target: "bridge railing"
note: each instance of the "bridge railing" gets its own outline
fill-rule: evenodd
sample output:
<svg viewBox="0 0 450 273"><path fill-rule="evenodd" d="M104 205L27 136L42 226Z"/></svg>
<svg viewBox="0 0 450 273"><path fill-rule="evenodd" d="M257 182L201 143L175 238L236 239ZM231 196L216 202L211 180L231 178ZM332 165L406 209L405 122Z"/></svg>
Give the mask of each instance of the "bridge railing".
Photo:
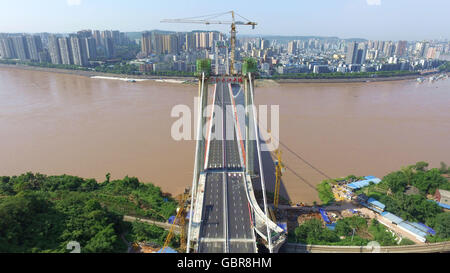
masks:
<svg viewBox="0 0 450 273"><path fill-rule="evenodd" d="M255 214L255 228L258 234L267 241L270 252L277 249L285 242L286 238L284 235L284 230L271 220L268 217L267 199L265 193L266 192L265 185L263 168L259 137L259 132L257 124L256 116L253 112L252 116L253 118L248 121L253 122L253 126L255 133L257 151L260 173L260 180L263 194L264 212L260 207L256 199L253 189L252 181L249 175L246 176L246 184L245 182L247 196L250 204ZM254 97L252 77L251 73L248 73L249 84L250 106L246 111L254 111ZM271 244L274 240L275 245ZM264 226L266 230L264 231Z"/></svg>
<svg viewBox="0 0 450 273"><path fill-rule="evenodd" d="M380 246L379 248L375 248L370 246L338 246L316 245L311 245L292 243L287 243L282 247L280 252L289 253L372 253L376 252L383 253L435 253L450 252L450 242L441 242L443 243L423 244L412 245L402 246Z"/></svg>
<svg viewBox="0 0 450 273"><path fill-rule="evenodd" d="M201 156L201 152L202 144L201 146L202 132L202 118L203 110L201 105L203 100L203 93L205 81L205 73L202 73L201 78L200 92L200 96L197 118L197 128L196 143L195 158L193 180L192 185L191 196L190 219L188 227L187 246L187 253L191 252L190 251L190 246L192 237L192 223L191 218L196 209L195 204L197 200L197 188L199 180L200 174L199 170L201 166L200 167L199 157Z"/></svg>

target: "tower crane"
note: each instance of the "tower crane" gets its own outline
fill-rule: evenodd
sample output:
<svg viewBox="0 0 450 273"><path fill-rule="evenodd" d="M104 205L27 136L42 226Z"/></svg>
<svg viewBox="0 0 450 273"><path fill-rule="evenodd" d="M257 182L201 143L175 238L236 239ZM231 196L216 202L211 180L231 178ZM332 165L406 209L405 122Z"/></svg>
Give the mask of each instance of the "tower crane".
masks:
<svg viewBox="0 0 450 273"><path fill-rule="evenodd" d="M161 250L161 253L165 253L165 252L171 241L174 235L175 226L177 222L178 219L179 223L180 228L181 226L180 243L180 248L182 252L186 251L186 226L185 221L187 213L187 209L189 196L189 189L186 189L184 193L180 196L177 214L173 222L168 235L167 236L164 244Z"/></svg>
<svg viewBox="0 0 450 273"><path fill-rule="evenodd" d="M274 195L274 205L275 209L278 209L279 199L281 180L282 175L285 171L285 167L282 161L281 155L282 153L280 149L276 149L274 152L275 160L276 158L275 165L275 173L276 179ZM268 134L269 134L271 139L271 143L273 143L273 137L270 130L268 130Z"/></svg>
<svg viewBox="0 0 450 273"><path fill-rule="evenodd" d="M196 17L187 18L179 19L165 19L160 22L165 23L183 23L204 24L208 25L213 24L222 24L231 25L231 33L230 31L231 36L230 40L231 44L230 69L230 75L236 75L234 68L235 59L236 37L236 25L246 25L251 26L254 30L257 23L249 20L233 11L228 11L228 12L209 15ZM232 20L230 21L221 21L216 18L227 14L231 14ZM235 19L236 15L246 21L236 21Z"/></svg>
<svg viewBox="0 0 450 273"><path fill-rule="evenodd" d="M281 155L281 151L277 149L275 152L275 155L277 159L276 162L275 170L276 180L274 196L274 206L277 210L278 208L279 201L280 187L282 174L284 171L284 166L282 162Z"/></svg>

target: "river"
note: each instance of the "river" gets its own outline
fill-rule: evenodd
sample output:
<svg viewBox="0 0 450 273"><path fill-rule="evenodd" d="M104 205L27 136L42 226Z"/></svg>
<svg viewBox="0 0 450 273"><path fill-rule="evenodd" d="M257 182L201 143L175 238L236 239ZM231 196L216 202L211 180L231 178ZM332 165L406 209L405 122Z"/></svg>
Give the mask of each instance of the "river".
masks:
<svg viewBox="0 0 450 273"><path fill-rule="evenodd" d="M113 179L128 175L137 177L144 182L152 182L166 191L176 194L192 184L192 177L195 141L174 141L171 136L171 127L175 120L170 114L174 105L183 104L193 107L197 86L148 81L133 83L103 79L92 79L84 76L0 67L0 175L17 175L28 171L39 172L51 175L67 174L96 179L101 182L109 171ZM280 139L289 149L281 147L286 165L290 168L283 175L283 192L293 201L310 203L318 199L314 186L325 178L298 158L302 157L328 176L339 177L350 174L383 176L389 172L419 161L426 161L436 168L442 160L450 164L450 80L419 84L414 80L392 82L323 84L319 83L271 85L257 88L255 98L258 104L280 104Z"/></svg>

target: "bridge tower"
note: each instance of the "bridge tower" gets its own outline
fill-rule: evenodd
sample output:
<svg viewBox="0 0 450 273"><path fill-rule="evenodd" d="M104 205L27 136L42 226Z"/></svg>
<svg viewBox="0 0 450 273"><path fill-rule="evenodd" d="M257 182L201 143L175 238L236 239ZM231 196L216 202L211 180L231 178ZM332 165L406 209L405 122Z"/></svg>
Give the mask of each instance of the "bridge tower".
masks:
<svg viewBox="0 0 450 273"><path fill-rule="evenodd" d="M195 115L196 140L195 161L192 187L191 194L190 208L189 212L191 217L194 207L194 203L196 202L200 176L204 169L206 150L205 145L206 141L205 136L203 133L204 127L206 123L206 117L204 117L203 112L207 107L208 99L208 80L211 73L211 61L208 59L204 59L200 60L197 60L197 66L196 75L199 80L199 87L198 96L199 100L197 112ZM191 240L192 220L192 216L189 222L188 234L186 248L188 254L193 246Z"/></svg>
<svg viewBox="0 0 450 273"><path fill-rule="evenodd" d="M207 117L203 115L203 111L207 108L208 98L208 80L211 73L211 60L207 59L197 60L197 69L196 74L199 79L199 87L198 96L200 100L199 111L198 115L200 115L199 120L201 124L197 124L197 138L199 141L199 146L197 149L197 157L196 172L197 180L199 175L203 170L205 162L205 155L206 151L205 146L206 141L204 133L203 134L204 128L205 123L206 125Z"/></svg>
<svg viewBox="0 0 450 273"><path fill-rule="evenodd" d="M257 64L255 60L251 58L244 59L244 62L242 68L242 73L244 77L245 112L245 127L246 155L245 159L246 173L252 177L258 174L258 169L255 160L255 143L257 134L251 126L249 126L254 117L255 108L252 102L254 98L251 97L254 90L254 74L257 70Z"/></svg>

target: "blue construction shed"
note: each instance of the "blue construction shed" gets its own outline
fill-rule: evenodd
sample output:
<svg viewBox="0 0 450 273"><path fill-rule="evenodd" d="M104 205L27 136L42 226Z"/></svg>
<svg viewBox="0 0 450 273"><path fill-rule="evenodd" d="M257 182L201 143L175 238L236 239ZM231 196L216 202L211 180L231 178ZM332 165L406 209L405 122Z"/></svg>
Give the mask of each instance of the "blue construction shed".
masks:
<svg viewBox="0 0 450 273"><path fill-rule="evenodd" d="M331 221L328 217L325 211L326 210L320 209L319 210L319 211L323 219L327 224L331 224Z"/></svg>
<svg viewBox="0 0 450 273"><path fill-rule="evenodd" d="M377 184L381 182L381 179L377 178L373 176L366 176L364 180L359 181L348 184L347 183L347 187L353 190L357 190L365 187L370 185L371 182L375 184Z"/></svg>
<svg viewBox="0 0 450 273"><path fill-rule="evenodd" d="M377 209L375 210L381 211L380 213L384 211L386 206L384 204L373 198L369 198L367 202L369 206L372 206L370 207Z"/></svg>
<svg viewBox="0 0 450 273"><path fill-rule="evenodd" d="M411 222L410 224L419 230L427 233L432 235L436 235L436 232L430 227L429 227L422 223Z"/></svg>
<svg viewBox="0 0 450 273"><path fill-rule="evenodd" d="M157 253L162 253L166 254L164 253L170 253L168 254L173 253L178 253L177 251L170 247L168 247L163 251L165 252L160 252L163 250L161 249L156 252Z"/></svg>
<svg viewBox="0 0 450 273"><path fill-rule="evenodd" d="M403 219L391 213L386 211L386 212L381 213L381 217L382 216L391 222L398 225L400 223L404 221Z"/></svg>

